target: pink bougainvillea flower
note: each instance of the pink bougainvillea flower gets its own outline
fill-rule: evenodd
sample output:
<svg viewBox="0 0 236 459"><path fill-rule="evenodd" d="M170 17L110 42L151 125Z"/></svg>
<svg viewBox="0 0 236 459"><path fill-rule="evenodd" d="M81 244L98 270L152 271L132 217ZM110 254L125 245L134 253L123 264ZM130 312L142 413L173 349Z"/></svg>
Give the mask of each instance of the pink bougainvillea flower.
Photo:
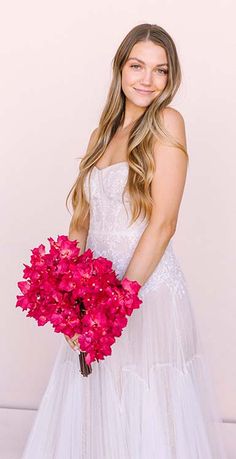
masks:
<svg viewBox="0 0 236 459"><path fill-rule="evenodd" d="M125 278L120 281L112 267L112 262L106 258L102 257L94 258L92 250L88 248L81 256L77 240L71 241L64 235L58 235L56 242L52 237L48 238L51 247L47 254L43 243L33 249L29 265L24 264L23 276L25 280L17 283L22 295L17 295L16 307L20 307L27 312L27 317L33 317L41 327L50 322L56 333L63 333L71 338L77 333L81 351L85 353L85 361L89 365L95 360L99 361L112 354L112 347L117 337L121 336L123 328L127 326L128 321L127 317L131 315L134 309L139 307L142 302L138 295L141 285L137 282Z"/></svg>

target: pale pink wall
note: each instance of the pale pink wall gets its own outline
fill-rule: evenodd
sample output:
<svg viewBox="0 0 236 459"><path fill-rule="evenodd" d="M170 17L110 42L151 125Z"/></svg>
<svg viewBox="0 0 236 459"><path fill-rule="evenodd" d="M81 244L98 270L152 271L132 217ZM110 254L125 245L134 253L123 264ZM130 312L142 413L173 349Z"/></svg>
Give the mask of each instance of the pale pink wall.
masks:
<svg viewBox="0 0 236 459"><path fill-rule="evenodd" d="M235 204L235 62L232 57L235 43L234 22L235 14L233 1L204 2L172 1L121 1L111 6L109 1L87 3L44 1L38 2L6 2L0 25L0 63L1 173L2 220L1 229L1 312L1 354L0 405L7 407L37 407L51 370L59 343L60 337L52 333L51 328L40 328L15 307L16 284L22 274L22 263L29 260L30 250L51 235L67 234L70 217L65 207L65 198L77 173L77 156L84 153L91 130L97 126L98 117L105 101L111 74L111 60L124 35L135 25L144 22L157 23L166 29L175 40L181 61L183 73L182 87L172 105L182 113L185 119L190 162L187 181L175 239L175 249L189 284L191 295L208 356L211 362L215 386L222 416L233 424L236 420L235 311L235 237L236 227Z"/></svg>

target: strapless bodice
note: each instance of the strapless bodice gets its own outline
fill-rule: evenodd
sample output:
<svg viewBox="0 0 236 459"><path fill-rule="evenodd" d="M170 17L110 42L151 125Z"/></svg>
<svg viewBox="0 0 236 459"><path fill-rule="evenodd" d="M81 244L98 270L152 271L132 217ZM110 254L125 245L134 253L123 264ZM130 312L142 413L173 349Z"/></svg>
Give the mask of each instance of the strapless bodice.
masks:
<svg viewBox="0 0 236 459"><path fill-rule="evenodd" d="M113 262L113 266L119 276L122 277L126 269L141 236L148 223L141 215L133 224L129 226L131 216L130 197L127 191L124 192L124 201L122 201L122 195L128 176L129 167L127 162L120 162L101 169L94 167L86 177L85 182L85 191L86 197L90 205L90 224L86 244L86 249L91 248L95 257L102 256L108 258ZM140 293L146 291L150 288L157 288L163 278L170 286L174 284L182 274L174 253L172 246L172 241L170 240L162 257L157 267L148 280L141 289Z"/></svg>
<svg viewBox="0 0 236 459"><path fill-rule="evenodd" d="M127 192L124 193L124 203L122 200L122 195L127 179L129 167L127 162L119 162L101 169L95 167L92 169L89 188L89 177L87 174L85 185L85 191L87 199L90 203L90 231L95 231L111 233L120 232L140 234L147 224L147 220L142 222L141 216L129 229L128 226L131 216L130 205L130 199Z"/></svg>

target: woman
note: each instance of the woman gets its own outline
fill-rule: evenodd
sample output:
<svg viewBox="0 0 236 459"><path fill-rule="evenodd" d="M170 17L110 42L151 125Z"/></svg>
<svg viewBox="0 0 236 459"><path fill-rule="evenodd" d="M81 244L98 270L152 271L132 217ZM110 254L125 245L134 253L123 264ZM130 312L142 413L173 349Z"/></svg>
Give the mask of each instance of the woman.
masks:
<svg viewBox="0 0 236 459"><path fill-rule="evenodd" d="M155 459L213 459L226 458L217 426L218 418L198 333L185 279L172 247L172 238L176 230L178 214L185 184L188 162L184 121L180 113L169 106L180 84L181 72L175 45L168 33L157 25L142 24L132 28L120 45L113 60L113 77L107 100L97 129L92 132L86 154L81 158L79 175L67 198L71 195L73 211L69 232L70 240L77 240L82 253L89 247L96 256L104 256L111 260L119 277L138 281L141 286L139 294L143 304L129 318L128 325L112 347L112 355L92 364L92 374L86 378L79 373L78 356L79 347L76 334L72 339L64 338L26 446L23 459Z"/></svg>

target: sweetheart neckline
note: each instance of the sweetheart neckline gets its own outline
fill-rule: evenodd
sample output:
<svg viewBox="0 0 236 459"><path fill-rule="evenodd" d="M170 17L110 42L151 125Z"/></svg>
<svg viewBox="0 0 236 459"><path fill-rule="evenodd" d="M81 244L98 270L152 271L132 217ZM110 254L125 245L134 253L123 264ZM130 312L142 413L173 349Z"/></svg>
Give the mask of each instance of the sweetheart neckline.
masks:
<svg viewBox="0 0 236 459"><path fill-rule="evenodd" d="M128 167L128 162L126 161L119 161L121 162L117 162L110 165L102 168L98 168L96 165L94 166L98 171L102 171L121 164L126 164Z"/></svg>

